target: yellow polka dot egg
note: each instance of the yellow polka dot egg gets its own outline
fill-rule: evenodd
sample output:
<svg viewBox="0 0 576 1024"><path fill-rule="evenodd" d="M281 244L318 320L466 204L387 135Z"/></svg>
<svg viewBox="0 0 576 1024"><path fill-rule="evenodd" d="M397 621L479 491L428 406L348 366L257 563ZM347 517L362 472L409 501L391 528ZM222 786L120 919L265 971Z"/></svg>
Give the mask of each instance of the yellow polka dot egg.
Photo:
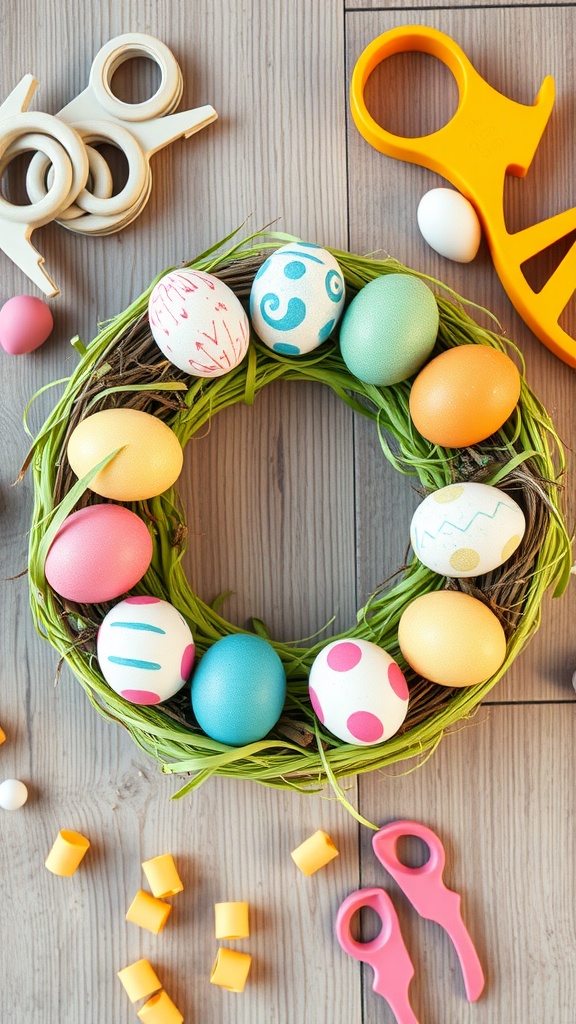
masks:
<svg viewBox="0 0 576 1024"><path fill-rule="evenodd" d="M454 578L472 577L487 573L504 563L513 553L522 541L526 526L524 514L517 502L498 487L476 482L463 482L449 485L429 494L415 510L411 523L410 536L413 549L418 559L431 570L443 576Z"/></svg>

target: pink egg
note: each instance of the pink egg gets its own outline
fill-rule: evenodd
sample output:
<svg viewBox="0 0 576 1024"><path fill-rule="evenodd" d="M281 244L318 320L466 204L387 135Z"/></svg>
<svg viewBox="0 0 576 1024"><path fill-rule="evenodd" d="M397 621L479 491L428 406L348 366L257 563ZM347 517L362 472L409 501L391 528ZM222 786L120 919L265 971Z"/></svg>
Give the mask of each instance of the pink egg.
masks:
<svg viewBox="0 0 576 1024"><path fill-rule="evenodd" d="M329 643L316 658L310 671L309 684L310 699L315 713L321 723L336 736L349 744L370 745L383 742L395 734L401 726L407 714L409 694L403 673L392 657L376 644L360 639L341 639Z"/></svg>
<svg viewBox="0 0 576 1024"><path fill-rule="evenodd" d="M9 299L0 310L0 343L8 354L23 354L31 352L39 347L46 341L53 329L53 319L51 311L45 302L37 297L26 295L20 295Z"/></svg>
<svg viewBox="0 0 576 1024"><path fill-rule="evenodd" d="M151 536L144 522L132 511L122 506L111 504L98 504L86 507L72 514L66 519L54 538L45 562L45 576L50 585L62 598L79 603L103 603L125 594L143 577L150 563L153 549Z"/></svg>

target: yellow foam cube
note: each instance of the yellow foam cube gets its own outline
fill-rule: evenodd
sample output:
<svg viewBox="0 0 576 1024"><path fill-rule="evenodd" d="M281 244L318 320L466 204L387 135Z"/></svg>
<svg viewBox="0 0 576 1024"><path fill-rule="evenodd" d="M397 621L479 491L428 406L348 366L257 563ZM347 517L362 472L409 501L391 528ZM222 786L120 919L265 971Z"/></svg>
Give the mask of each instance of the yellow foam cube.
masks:
<svg viewBox="0 0 576 1024"><path fill-rule="evenodd" d="M292 858L303 874L309 876L338 856L339 852L328 834L322 830L318 830L291 853Z"/></svg>
<svg viewBox="0 0 576 1024"><path fill-rule="evenodd" d="M184 1018L178 1009L167 994L165 990L163 990L152 997L140 1010L137 1015L144 1024L183 1024Z"/></svg>
<svg viewBox="0 0 576 1024"><path fill-rule="evenodd" d="M173 896L182 891L184 887L178 874L174 860L171 854L164 854L142 863L142 867L154 896L158 898L163 898Z"/></svg>
<svg viewBox="0 0 576 1024"><path fill-rule="evenodd" d="M162 989L162 984L151 965L147 959L140 959L118 972L118 977L127 993L129 999L133 1003L148 997Z"/></svg>
<svg viewBox="0 0 576 1024"><path fill-rule="evenodd" d="M126 914L126 920L135 924L155 934L159 934L164 928L172 908L170 904L163 902L144 890L139 890Z"/></svg>
<svg viewBox="0 0 576 1024"><path fill-rule="evenodd" d="M51 850L45 862L46 868L54 874L65 877L71 877L75 872L90 846L90 841L78 832L66 830L60 830Z"/></svg>
<svg viewBox="0 0 576 1024"><path fill-rule="evenodd" d="M211 971L210 982L236 993L243 993L251 965L252 957L248 954L222 947L218 951L217 956Z"/></svg>
<svg viewBox="0 0 576 1024"><path fill-rule="evenodd" d="M249 913L248 902L223 902L215 904L215 935L217 939L233 940L248 937L250 933L249 924Z"/></svg>

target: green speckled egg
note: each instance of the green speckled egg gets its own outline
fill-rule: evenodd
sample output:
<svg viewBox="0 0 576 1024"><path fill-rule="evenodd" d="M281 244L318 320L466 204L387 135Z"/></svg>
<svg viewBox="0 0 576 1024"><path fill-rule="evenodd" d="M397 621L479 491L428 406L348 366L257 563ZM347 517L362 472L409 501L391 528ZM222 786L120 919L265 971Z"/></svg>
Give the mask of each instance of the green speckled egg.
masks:
<svg viewBox="0 0 576 1024"><path fill-rule="evenodd" d="M421 279L405 274L388 274L375 279L363 287L350 304L343 318L340 333L340 346L343 359L351 373L365 383L383 386L392 385L408 378L418 371L429 358L436 340L439 323L439 315L435 295Z"/></svg>

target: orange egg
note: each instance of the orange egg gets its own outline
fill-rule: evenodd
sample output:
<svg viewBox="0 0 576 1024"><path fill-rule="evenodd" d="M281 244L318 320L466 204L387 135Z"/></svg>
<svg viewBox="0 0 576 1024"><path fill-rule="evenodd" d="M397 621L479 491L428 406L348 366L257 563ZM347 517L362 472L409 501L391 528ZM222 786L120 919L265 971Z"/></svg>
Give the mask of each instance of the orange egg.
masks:
<svg viewBox="0 0 576 1024"><path fill-rule="evenodd" d="M471 344L448 349L432 360L420 371L412 386L409 405L412 421L421 435L433 443L445 447L459 448L473 445L487 438L502 426L516 407L519 398L521 381L519 372L512 360L505 353L485 345Z"/></svg>
<svg viewBox="0 0 576 1024"><path fill-rule="evenodd" d="M460 591L443 590L424 594L408 604L400 619L398 633L399 646L406 661L420 676L444 686L453 687L473 686L485 681L498 671L506 656L506 640L502 626L492 611L478 599Z"/></svg>

